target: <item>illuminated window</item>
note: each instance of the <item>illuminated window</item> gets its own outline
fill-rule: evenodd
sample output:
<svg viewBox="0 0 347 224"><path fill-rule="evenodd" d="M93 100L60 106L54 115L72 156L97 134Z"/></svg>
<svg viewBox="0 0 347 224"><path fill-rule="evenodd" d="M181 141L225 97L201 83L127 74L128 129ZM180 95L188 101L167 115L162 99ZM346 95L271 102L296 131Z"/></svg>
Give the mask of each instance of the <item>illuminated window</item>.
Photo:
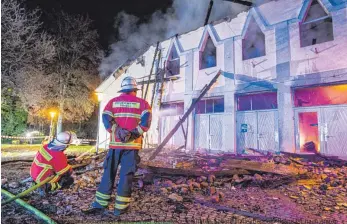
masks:
<svg viewBox="0 0 347 224"><path fill-rule="evenodd" d="M332 18L326 13L324 9L317 0L313 0L311 3L302 23L300 25L300 31L301 47L304 47L334 40L333 33L333 29Z"/></svg>
<svg viewBox="0 0 347 224"><path fill-rule="evenodd" d="M265 54L265 36L256 22L254 18L252 18L247 28L247 30L244 38L242 41L242 46L243 60L245 60L262 56L266 55Z"/></svg>
<svg viewBox="0 0 347 224"><path fill-rule="evenodd" d="M182 102L179 102L175 103L165 103L161 105L160 110L160 116L168 116L183 115L184 111L184 103Z"/></svg>
<svg viewBox="0 0 347 224"><path fill-rule="evenodd" d="M180 59L176 49L175 45L172 45L171 51L167 62L167 75L169 76L178 75L180 72Z"/></svg>
<svg viewBox="0 0 347 224"><path fill-rule="evenodd" d="M277 109L278 105L277 104L277 92L266 92L264 93L251 94L245 95L241 95L237 96L237 107L238 111L258 110L273 109Z"/></svg>
<svg viewBox="0 0 347 224"><path fill-rule="evenodd" d="M306 107L313 106L330 105L343 104L347 104L347 84L343 84L339 85L325 86L306 88L299 88L294 90L294 96L295 106L298 107Z"/></svg>
<svg viewBox="0 0 347 224"><path fill-rule="evenodd" d="M215 67L216 65L216 48L213 43L212 39L209 36L208 38L205 45L203 50L201 51L200 52L200 69L210 68L211 67Z"/></svg>
<svg viewBox="0 0 347 224"><path fill-rule="evenodd" d="M224 112L224 98L210 98L212 99L208 99L200 100L197 104L195 108L195 113L198 114L216 113L220 113Z"/></svg>

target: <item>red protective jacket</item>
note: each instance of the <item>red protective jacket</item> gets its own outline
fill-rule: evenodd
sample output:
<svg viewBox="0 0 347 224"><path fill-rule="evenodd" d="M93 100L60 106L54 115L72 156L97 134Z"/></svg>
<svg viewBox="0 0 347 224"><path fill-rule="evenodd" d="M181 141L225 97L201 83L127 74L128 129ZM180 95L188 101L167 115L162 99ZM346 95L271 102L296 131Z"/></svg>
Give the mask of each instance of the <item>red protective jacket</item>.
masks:
<svg viewBox="0 0 347 224"><path fill-rule="evenodd" d="M49 183L54 183L59 181L60 177L65 173L72 170L71 166L67 163L67 158L64 153L65 152L59 151L48 150L48 144L42 146L40 150L37 153L35 157L30 170L30 174L33 179L36 183L40 183L50 176L55 175L55 177Z"/></svg>
<svg viewBox="0 0 347 224"><path fill-rule="evenodd" d="M130 142L123 143L119 140L115 134L116 127L118 126L127 130L130 131L136 127L138 131L141 135L148 130L150 126L151 122L151 108L148 103L144 100L135 96L123 93L123 94L110 100L106 106L103 112L103 119L105 127L111 134L109 148L114 149L141 149L142 145L142 137ZM115 123L112 125L110 124Z"/></svg>

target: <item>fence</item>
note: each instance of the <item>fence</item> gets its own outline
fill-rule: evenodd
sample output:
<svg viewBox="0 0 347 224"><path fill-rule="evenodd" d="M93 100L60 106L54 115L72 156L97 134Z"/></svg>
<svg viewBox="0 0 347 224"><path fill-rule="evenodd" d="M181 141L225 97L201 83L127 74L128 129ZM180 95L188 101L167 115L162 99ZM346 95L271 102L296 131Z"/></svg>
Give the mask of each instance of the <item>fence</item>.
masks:
<svg viewBox="0 0 347 224"><path fill-rule="evenodd" d="M1 136L1 143L4 144L41 144L43 140L47 139L50 137L48 136ZM84 144L91 144L97 141L95 140L97 139L76 139L78 140L72 143L75 144L79 144L77 145Z"/></svg>

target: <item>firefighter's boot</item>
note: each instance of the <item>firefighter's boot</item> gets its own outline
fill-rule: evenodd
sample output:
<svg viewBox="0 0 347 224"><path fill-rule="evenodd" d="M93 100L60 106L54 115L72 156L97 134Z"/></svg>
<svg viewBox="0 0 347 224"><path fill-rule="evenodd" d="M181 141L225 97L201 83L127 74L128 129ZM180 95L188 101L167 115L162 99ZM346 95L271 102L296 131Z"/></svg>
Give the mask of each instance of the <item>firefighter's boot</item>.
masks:
<svg viewBox="0 0 347 224"><path fill-rule="evenodd" d="M115 209L114 212L115 217L116 216L121 216L119 215L123 214L127 212L129 208L125 208L127 209Z"/></svg>
<svg viewBox="0 0 347 224"><path fill-rule="evenodd" d="M84 210L82 210L83 213L88 214L100 214L106 212L106 208L98 203L99 202L94 201L90 206L88 209Z"/></svg>

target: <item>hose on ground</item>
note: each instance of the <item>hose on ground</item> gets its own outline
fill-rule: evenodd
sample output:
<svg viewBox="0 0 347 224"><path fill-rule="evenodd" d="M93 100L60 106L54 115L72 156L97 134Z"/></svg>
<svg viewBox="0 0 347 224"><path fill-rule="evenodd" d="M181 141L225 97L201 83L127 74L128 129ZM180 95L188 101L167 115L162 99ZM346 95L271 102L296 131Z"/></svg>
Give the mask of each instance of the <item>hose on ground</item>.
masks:
<svg viewBox="0 0 347 224"><path fill-rule="evenodd" d="M29 211L37 217L42 220L46 223L51 224L56 224L56 222L46 215L37 209L20 199L16 199L15 202ZM1 189L1 194L6 196L10 198L14 197L16 196L7 191L3 189Z"/></svg>

